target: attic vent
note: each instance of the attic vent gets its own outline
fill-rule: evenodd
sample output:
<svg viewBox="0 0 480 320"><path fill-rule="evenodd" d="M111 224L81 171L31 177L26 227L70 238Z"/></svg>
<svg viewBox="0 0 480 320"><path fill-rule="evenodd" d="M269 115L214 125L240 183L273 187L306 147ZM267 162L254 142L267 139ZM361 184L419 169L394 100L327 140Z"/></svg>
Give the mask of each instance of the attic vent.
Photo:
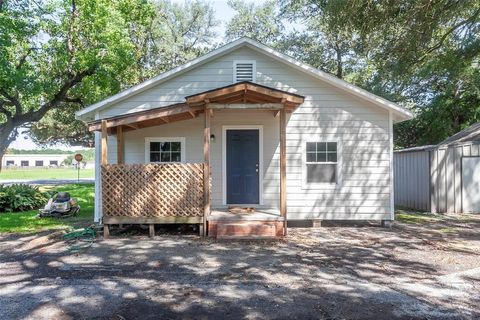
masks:
<svg viewBox="0 0 480 320"><path fill-rule="evenodd" d="M234 82L248 81L255 82L256 68L255 61L251 60L249 61L235 61L234 64Z"/></svg>

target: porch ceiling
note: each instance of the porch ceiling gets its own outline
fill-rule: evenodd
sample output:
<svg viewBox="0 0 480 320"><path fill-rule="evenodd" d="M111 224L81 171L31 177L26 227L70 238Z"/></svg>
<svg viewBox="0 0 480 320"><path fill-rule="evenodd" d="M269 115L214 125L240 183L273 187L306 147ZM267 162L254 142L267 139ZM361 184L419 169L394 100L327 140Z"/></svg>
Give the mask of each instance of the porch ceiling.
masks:
<svg viewBox="0 0 480 320"><path fill-rule="evenodd" d="M240 82L224 87L218 88L193 95L185 97L186 101L168 106L151 109L103 119L106 123L108 134L112 134L116 133L116 128L121 127L123 131L134 130L179 121L186 120L198 117L200 113L204 113L206 109L237 109L272 110L276 112L284 108L286 112L293 112L304 101L304 97L299 95L249 82ZM102 128L102 120L97 120L88 124L89 131L100 131Z"/></svg>

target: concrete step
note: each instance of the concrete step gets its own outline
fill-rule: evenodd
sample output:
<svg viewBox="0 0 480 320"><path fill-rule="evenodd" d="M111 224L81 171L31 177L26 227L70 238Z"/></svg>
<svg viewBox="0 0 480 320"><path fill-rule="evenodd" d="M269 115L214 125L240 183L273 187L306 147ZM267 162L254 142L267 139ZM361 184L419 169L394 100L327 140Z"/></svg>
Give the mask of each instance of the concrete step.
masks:
<svg viewBox="0 0 480 320"><path fill-rule="evenodd" d="M277 232L275 224L256 223L252 222L253 223L218 223L216 233L216 237L219 239L230 239L253 238L275 238Z"/></svg>

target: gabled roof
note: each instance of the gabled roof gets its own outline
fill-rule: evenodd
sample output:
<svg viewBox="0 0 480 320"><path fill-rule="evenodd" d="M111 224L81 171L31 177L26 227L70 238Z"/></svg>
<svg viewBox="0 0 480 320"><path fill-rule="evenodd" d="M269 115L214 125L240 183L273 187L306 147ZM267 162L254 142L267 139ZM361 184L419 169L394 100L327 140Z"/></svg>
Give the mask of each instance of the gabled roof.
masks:
<svg viewBox="0 0 480 320"><path fill-rule="evenodd" d="M438 144L438 146L450 145L455 144L459 144L465 142L480 141L480 122L478 122L455 134L446 139Z"/></svg>
<svg viewBox="0 0 480 320"><path fill-rule="evenodd" d="M288 111L292 111L297 107L304 102L304 96L247 81L242 81L225 86L198 93L185 97L186 103L191 106L204 105L207 100L211 103L229 104L240 103L254 104L271 103L280 103L286 107L287 107Z"/></svg>
<svg viewBox="0 0 480 320"><path fill-rule="evenodd" d="M240 38L187 63L157 76L123 91L99 102L89 106L77 112L75 116L79 119L85 119L87 115L105 108L126 98L144 91L152 87L219 57L239 48L246 46L305 73L324 81L329 84L381 107L392 112L396 120L401 121L412 118L412 113L397 104L380 97L338 78L292 58L258 42L248 38Z"/></svg>

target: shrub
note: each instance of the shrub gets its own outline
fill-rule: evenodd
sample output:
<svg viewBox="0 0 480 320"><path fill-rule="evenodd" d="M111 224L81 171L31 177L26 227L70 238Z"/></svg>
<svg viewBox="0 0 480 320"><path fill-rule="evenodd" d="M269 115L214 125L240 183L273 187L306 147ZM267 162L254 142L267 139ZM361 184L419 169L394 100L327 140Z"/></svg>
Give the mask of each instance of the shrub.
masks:
<svg viewBox="0 0 480 320"><path fill-rule="evenodd" d="M44 205L48 200L48 194L42 193L38 187L34 187L29 185L21 184L16 184L8 186L0 185L0 212L10 212L23 211L37 209Z"/></svg>

